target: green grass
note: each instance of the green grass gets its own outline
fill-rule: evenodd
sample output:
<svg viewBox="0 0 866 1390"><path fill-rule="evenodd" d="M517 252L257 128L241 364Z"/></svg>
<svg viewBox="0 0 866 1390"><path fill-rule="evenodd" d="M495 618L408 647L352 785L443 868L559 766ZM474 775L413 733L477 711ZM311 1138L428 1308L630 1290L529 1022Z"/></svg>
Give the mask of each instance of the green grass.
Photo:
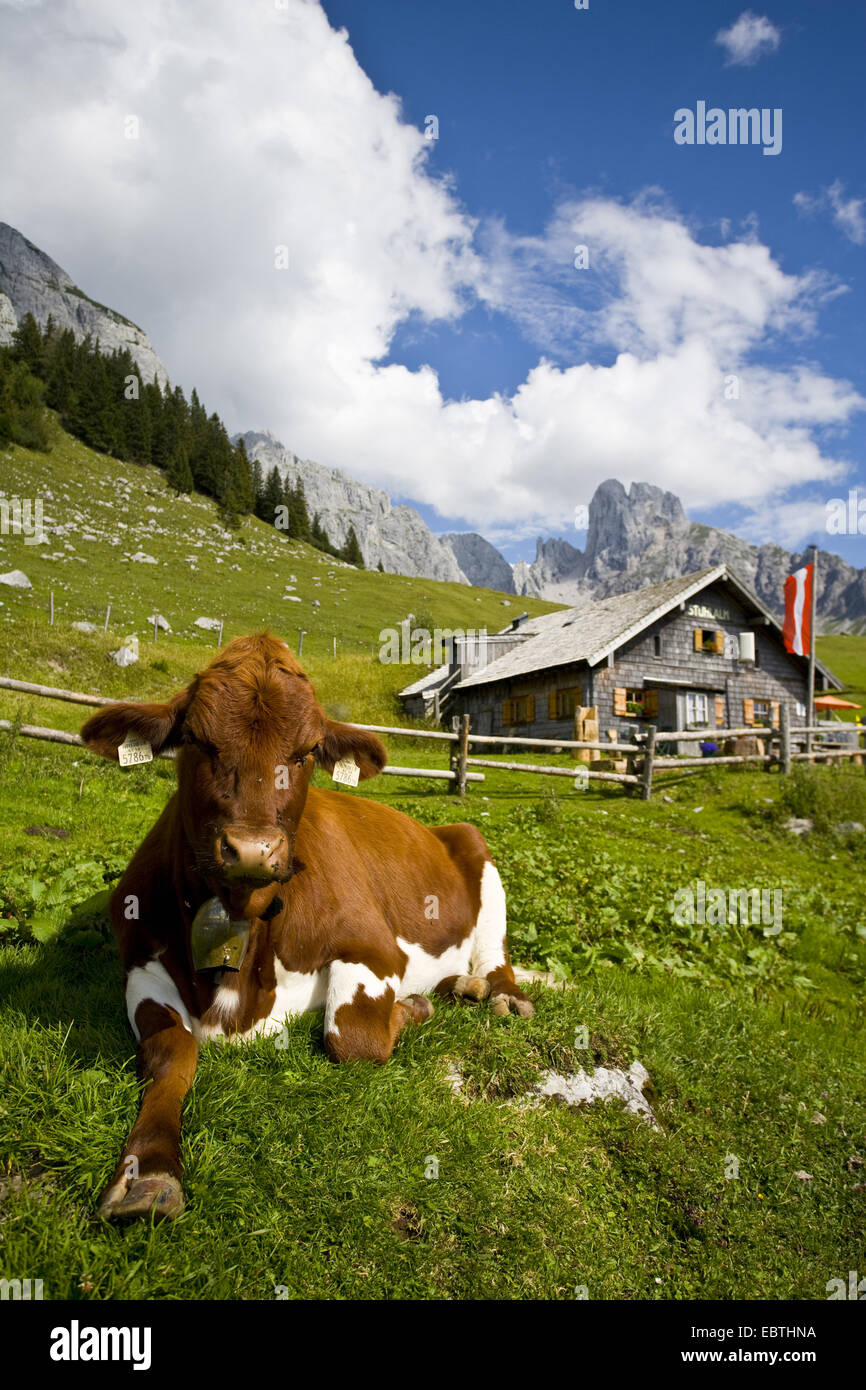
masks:
<svg viewBox="0 0 866 1390"><path fill-rule="evenodd" d="M866 717L863 713L866 708L866 637L853 635L831 635L818 638L816 642L816 654L843 683L843 689L837 692L831 692L862 706L862 710L838 711L843 719L853 720Z"/></svg>
<svg viewBox="0 0 866 1390"><path fill-rule="evenodd" d="M335 1068L322 1055L319 1018L296 1019L283 1049L263 1039L246 1048L206 1044L183 1121L188 1211L172 1228L107 1229L94 1217L94 1199L112 1169L137 1105L132 1043L124 1016L120 971L104 923L77 920L72 909L124 863L172 789L169 763L121 771L76 750L9 739L0 782L0 854L16 871L4 874L9 945L0 951L0 1156L11 1178L1 1204L4 1274L44 1278L47 1297L271 1298L279 1285L292 1297L569 1298L583 1285L591 1298L822 1298L827 1281L863 1264L861 1170L866 1084L861 1000L865 971L862 850L832 834L806 844L779 836L779 775L714 773L676 785L647 805L610 790L538 796L536 782L495 772L463 802L402 779L381 779L347 795L374 795L431 823L470 817L483 828L501 864L510 896L515 955L526 964L555 965L573 987L531 990L539 1011L533 1021L494 1019L485 1008L438 1006L432 1022L405 1034L388 1066ZM700 876L709 884L785 883L785 930L771 941L759 929L683 936L664 907L671 890ZM519 1102L543 1069L628 1064L636 1057L649 1069L660 1134L615 1106L571 1112L550 1102L525 1110ZM70 830L66 841L24 835L32 822ZM452 1064L465 1076L463 1096L453 1094L444 1077ZM75 872L46 910L46 896L72 865ZM580 1025L589 1030L590 1050L574 1047ZM37 943L28 921L49 923Z"/></svg>

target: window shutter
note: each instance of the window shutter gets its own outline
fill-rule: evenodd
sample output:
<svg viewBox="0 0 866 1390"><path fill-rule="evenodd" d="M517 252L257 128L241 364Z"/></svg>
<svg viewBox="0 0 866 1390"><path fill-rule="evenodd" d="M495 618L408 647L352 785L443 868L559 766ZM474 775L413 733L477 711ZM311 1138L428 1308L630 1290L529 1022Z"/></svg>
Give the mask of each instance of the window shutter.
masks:
<svg viewBox="0 0 866 1390"><path fill-rule="evenodd" d="M702 636L703 630L697 627L694 631L694 651L703 651L703 638Z"/></svg>
<svg viewBox="0 0 866 1390"><path fill-rule="evenodd" d="M743 699L743 713L744 723L749 726L753 725L755 720L754 703L754 699Z"/></svg>
<svg viewBox="0 0 866 1390"><path fill-rule="evenodd" d="M614 714L617 715L625 716L627 712L626 706L627 702L627 693L625 688L614 688L613 694L614 700Z"/></svg>
<svg viewBox="0 0 866 1390"><path fill-rule="evenodd" d="M658 691L654 689L648 689L643 692L643 709L645 718L657 718L658 714Z"/></svg>
<svg viewBox="0 0 866 1390"><path fill-rule="evenodd" d="M714 649L717 654L724 655L725 649L725 635L724 631L715 631L715 647Z"/></svg>
<svg viewBox="0 0 866 1390"><path fill-rule="evenodd" d="M561 712L559 707L560 699L560 693L555 691L548 692L548 718L555 719L559 716Z"/></svg>
<svg viewBox="0 0 866 1390"><path fill-rule="evenodd" d="M725 696L717 694L715 697L715 719L716 727L723 727L725 718Z"/></svg>
<svg viewBox="0 0 866 1390"><path fill-rule="evenodd" d="M513 706L514 702L510 699L503 700L502 715L502 724L508 726L514 724L514 715Z"/></svg>
<svg viewBox="0 0 866 1390"><path fill-rule="evenodd" d="M772 727L778 729L780 725L780 701L772 701L771 706L771 715Z"/></svg>
<svg viewBox="0 0 866 1390"><path fill-rule="evenodd" d="M525 698L525 718L526 722L533 722L535 718L535 695L530 695Z"/></svg>

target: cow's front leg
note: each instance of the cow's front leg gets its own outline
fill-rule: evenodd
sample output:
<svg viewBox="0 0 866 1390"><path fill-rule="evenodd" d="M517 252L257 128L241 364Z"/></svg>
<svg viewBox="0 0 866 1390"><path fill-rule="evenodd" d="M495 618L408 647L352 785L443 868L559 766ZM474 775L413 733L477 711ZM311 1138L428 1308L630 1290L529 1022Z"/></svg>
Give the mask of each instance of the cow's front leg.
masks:
<svg viewBox="0 0 866 1390"><path fill-rule="evenodd" d="M399 974L384 974L388 967L379 965L380 974L368 965L337 960L331 963L326 1001L324 1030L326 1051L331 1059L338 1062L369 1060L384 1064L390 1056L398 1036L406 1024L423 1022L433 1014L433 1005L421 994L398 999Z"/></svg>
<svg viewBox="0 0 866 1390"><path fill-rule="evenodd" d="M181 1182L180 1131L182 1103L192 1083L197 1063L198 1044L180 1010L148 997L136 1006L132 1020L139 1037L139 1075L144 1084L139 1114L124 1147L120 1162L99 1200L98 1213L106 1219L124 1220L153 1214L156 1218L175 1217L183 1210L184 1200Z"/></svg>

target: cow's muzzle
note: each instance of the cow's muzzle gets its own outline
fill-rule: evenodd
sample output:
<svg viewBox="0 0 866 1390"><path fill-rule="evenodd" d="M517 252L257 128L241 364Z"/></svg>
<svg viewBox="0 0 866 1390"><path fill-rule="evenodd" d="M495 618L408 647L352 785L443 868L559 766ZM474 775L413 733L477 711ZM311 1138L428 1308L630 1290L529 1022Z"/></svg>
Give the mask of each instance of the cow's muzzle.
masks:
<svg viewBox="0 0 866 1390"><path fill-rule="evenodd" d="M246 880L257 882L285 881L290 872L291 860L289 841L283 830L277 827L253 832L242 828L225 828L217 840L215 858L222 877L227 881Z"/></svg>

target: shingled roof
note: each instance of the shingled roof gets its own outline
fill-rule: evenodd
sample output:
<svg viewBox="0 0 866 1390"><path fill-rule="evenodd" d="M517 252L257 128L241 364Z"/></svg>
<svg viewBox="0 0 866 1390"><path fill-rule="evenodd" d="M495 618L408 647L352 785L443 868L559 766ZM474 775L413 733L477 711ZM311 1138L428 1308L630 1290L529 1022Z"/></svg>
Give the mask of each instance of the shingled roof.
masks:
<svg viewBox="0 0 866 1390"><path fill-rule="evenodd" d="M466 678L454 688L460 690L580 662L594 666L671 610L714 583L727 582L737 591L738 597L780 631L780 624L758 599L723 563L718 566L668 580L659 584L594 602L584 607L563 610L528 621L521 630L531 635L511 651ZM841 683L817 660L816 665L837 689Z"/></svg>

